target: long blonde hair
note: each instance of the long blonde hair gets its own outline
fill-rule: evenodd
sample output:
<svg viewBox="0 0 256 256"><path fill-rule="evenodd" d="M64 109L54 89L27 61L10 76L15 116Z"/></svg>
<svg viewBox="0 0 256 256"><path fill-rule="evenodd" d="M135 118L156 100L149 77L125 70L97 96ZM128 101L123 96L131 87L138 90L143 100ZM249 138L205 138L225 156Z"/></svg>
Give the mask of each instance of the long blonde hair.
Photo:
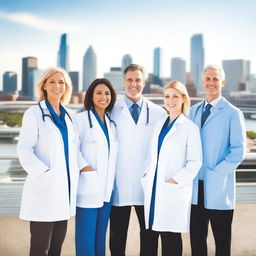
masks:
<svg viewBox="0 0 256 256"><path fill-rule="evenodd" d="M184 84L178 81L172 81L164 87L163 92L164 93L169 88L173 88L180 92L184 97L184 103L182 104L182 108L181 110L183 114L187 116L189 112L190 106L191 105L190 100L187 89L186 88Z"/></svg>
<svg viewBox="0 0 256 256"><path fill-rule="evenodd" d="M66 89L64 94L61 99L61 103L64 105L68 103L69 103L71 97L72 91L72 83L70 78L68 74L64 69L57 67L51 67L46 70L39 79L36 85L36 87L38 98L38 102L39 102L47 98L47 93L43 88L44 85L47 79L53 75L57 73L61 73L63 75L66 86Z"/></svg>

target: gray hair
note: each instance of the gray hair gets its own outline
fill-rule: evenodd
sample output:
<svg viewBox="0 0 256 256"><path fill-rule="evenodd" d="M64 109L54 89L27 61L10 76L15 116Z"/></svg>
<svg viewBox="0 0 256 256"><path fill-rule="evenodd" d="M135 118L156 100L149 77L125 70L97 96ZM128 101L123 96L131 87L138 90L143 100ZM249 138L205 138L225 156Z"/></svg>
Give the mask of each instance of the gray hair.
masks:
<svg viewBox="0 0 256 256"><path fill-rule="evenodd" d="M145 81L145 72L144 67L141 66L137 64L130 64L124 69L123 73L123 77L125 77L129 70L130 71L139 71L141 72L144 79Z"/></svg>
<svg viewBox="0 0 256 256"><path fill-rule="evenodd" d="M219 72L219 76L220 76L222 80L225 80L225 73L223 68L217 65L215 65L209 64L211 65L207 65L204 69L202 73L202 80L204 77L204 73L209 69L214 69L218 71Z"/></svg>

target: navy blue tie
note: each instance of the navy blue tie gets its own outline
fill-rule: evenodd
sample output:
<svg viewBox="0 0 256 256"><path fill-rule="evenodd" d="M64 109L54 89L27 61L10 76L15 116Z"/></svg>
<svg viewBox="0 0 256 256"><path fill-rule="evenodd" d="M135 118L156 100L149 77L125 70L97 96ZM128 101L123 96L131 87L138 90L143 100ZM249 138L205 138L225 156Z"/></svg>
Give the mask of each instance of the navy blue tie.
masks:
<svg viewBox="0 0 256 256"><path fill-rule="evenodd" d="M212 106L211 104L207 104L203 113L202 112L201 121L201 126L202 128L206 120L210 114L211 113L210 110Z"/></svg>
<svg viewBox="0 0 256 256"><path fill-rule="evenodd" d="M134 103L132 106L132 110L131 114L135 123L137 124L139 116L138 111L138 106L139 108L138 104Z"/></svg>

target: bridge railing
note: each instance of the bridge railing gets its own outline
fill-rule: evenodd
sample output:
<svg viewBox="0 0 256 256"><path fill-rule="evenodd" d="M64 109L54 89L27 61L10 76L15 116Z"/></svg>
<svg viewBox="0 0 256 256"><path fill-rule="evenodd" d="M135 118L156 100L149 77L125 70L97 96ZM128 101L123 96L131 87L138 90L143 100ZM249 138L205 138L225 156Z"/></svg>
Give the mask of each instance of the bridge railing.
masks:
<svg viewBox="0 0 256 256"><path fill-rule="evenodd" d="M17 154L0 154L0 183L13 182L17 182L24 181L26 177L26 173L21 166L18 160ZM236 178L237 182L256 182L256 153L246 153L245 158L242 162L238 167L236 173Z"/></svg>

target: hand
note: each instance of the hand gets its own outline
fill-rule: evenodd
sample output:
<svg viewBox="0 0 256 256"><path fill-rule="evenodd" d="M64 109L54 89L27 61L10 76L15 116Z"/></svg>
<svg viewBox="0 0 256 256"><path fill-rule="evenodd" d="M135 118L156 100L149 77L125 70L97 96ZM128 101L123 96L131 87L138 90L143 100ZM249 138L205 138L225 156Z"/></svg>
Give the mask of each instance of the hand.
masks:
<svg viewBox="0 0 256 256"><path fill-rule="evenodd" d="M90 166L85 166L87 167L83 167L80 171L81 172L86 172L93 171L97 171L95 170Z"/></svg>
<svg viewBox="0 0 256 256"><path fill-rule="evenodd" d="M167 180L167 183L175 184L179 184L173 179L171 178Z"/></svg>

